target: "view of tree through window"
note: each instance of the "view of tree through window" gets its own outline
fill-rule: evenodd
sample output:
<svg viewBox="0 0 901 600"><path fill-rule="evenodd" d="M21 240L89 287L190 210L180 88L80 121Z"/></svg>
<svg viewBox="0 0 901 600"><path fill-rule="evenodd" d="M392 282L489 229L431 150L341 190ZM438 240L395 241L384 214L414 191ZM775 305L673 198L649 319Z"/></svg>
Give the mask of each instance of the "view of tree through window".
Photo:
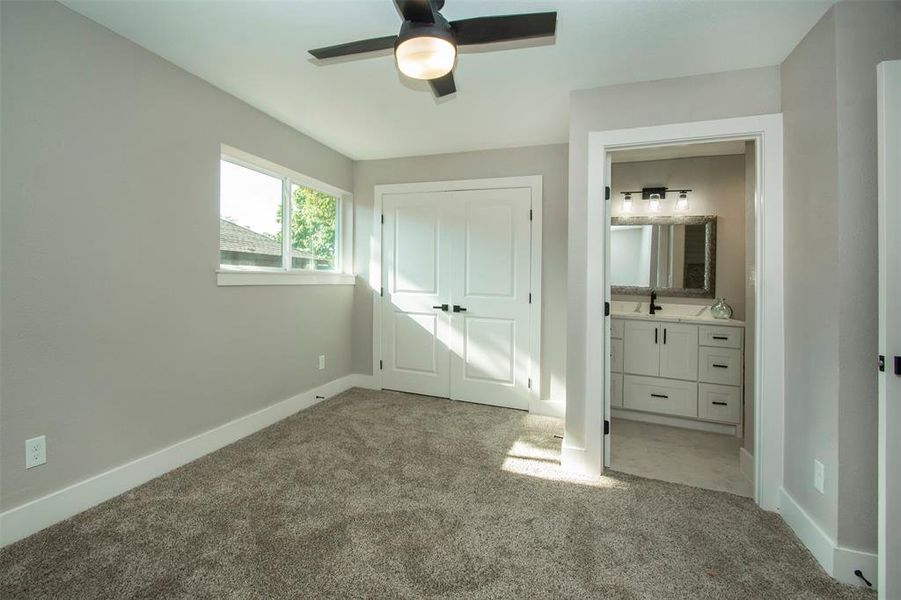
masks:
<svg viewBox="0 0 901 600"><path fill-rule="evenodd" d="M292 248L303 256L292 256L292 268L313 268L317 270L335 270L337 211L338 203L336 198L311 188L292 184L291 193L292 205L290 231ZM278 221L282 223L282 212L279 208Z"/></svg>
<svg viewBox="0 0 901 600"><path fill-rule="evenodd" d="M304 269L332 271L337 269L338 219L339 199L315 189L290 182L290 174L281 178L222 159L220 175L220 262L223 267L257 267L283 269ZM290 259L284 257L283 232L285 210L283 188L290 184L289 207Z"/></svg>

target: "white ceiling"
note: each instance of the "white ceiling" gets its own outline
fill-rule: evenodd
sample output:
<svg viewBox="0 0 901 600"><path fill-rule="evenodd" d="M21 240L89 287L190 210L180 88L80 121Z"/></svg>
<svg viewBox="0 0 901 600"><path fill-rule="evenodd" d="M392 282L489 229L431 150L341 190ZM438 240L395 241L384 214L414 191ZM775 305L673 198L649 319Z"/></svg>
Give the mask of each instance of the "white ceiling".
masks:
<svg viewBox="0 0 901 600"><path fill-rule="evenodd" d="M623 150L611 152L611 159L613 163L639 162L682 158L733 155L743 155L745 151L745 141L741 140L731 141L685 144Z"/></svg>
<svg viewBox="0 0 901 600"><path fill-rule="evenodd" d="M66 5L282 121L353 158L366 159L565 142L568 138L569 93L575 89L779 64L832 3L827 1L698 1L680 0L603 2L582 0L448 0L442 12L449 20L476 16L558 10L556 43L491 52L469 51L459 55L456 77L458 93L436 101L425 83L406 79L397 73L390 51L368 58L325 65L313 64L307 49L396 33L401 22L391 0L297 0L292 2L259 0L64 0Z"/></svg>

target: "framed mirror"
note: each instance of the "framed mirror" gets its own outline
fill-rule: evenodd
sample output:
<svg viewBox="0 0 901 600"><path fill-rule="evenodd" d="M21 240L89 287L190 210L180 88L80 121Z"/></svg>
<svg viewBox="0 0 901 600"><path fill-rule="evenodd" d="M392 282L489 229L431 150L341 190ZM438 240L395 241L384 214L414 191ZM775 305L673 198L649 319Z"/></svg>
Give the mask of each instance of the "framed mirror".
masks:
<svg viewBox="0 0 901 600"><path fill-rule="evenodd" d="M648 295L654 289L660 296L711 298L715 297L716 247L716 216L636 216L611 218L610 263L611 294L636 295Z"/></svg>

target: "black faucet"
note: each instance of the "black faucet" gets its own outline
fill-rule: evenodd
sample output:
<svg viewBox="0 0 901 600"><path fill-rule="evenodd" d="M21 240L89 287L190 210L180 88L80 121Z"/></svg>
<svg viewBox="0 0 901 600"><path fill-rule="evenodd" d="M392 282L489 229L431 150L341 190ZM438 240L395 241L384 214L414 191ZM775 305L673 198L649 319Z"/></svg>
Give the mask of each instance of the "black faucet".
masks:
<svg viewBox="0 0 901 600"><path fill-rule="evenodd" d="M649 314L654 315L658 310L662 310L663 307L656 304L657 295L655 290L651 290L651 296L649 308Z"/></svg>

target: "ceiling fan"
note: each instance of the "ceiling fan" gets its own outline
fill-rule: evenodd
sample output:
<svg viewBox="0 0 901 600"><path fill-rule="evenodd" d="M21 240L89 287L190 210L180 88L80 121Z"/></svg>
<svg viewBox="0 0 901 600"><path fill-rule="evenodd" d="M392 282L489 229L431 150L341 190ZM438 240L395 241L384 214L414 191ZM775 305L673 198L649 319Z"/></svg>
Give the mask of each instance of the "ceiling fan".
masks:
<svg viewBox="0 0 901 600"><path fill-rule="evenodd" d="M404 19L399 34L357 41L310 50L310 54L320 60L365 53L393 48L398 68L403 74L416 79L428 80L435 95L439 97L454 93L456 89L453 74L458 46L499 42L554 36L556 24L556 12L548 12L471 18L448 22L439 12L445 4L444 0L393 0Z"/></svg>

